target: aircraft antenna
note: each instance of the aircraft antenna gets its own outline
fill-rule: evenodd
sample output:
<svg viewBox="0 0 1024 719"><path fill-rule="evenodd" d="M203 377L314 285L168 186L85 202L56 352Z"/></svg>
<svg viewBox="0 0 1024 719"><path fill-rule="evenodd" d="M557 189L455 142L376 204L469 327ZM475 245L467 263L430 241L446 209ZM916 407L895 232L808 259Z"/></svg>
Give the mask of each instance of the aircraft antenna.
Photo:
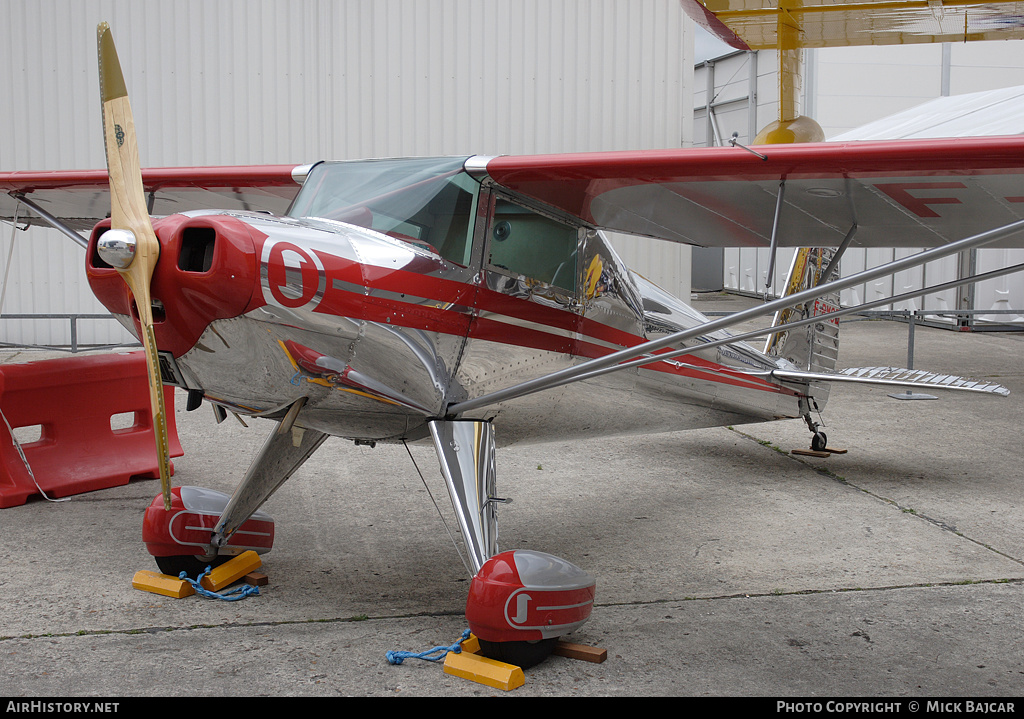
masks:
<svg viewBox="0 0 1024 719"><path fill-rule="evenodd" d="M767 161L768 157L738 142L738 132L734 132L729 141L730 145L734 147L739 147L758 157L763 161Z"/></svg>

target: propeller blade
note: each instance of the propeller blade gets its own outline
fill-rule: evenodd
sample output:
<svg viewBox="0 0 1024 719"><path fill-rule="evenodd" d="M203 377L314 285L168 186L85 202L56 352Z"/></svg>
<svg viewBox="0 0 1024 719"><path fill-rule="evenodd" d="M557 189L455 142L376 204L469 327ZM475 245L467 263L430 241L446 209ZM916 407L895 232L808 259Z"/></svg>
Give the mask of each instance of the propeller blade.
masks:
<svg viewBox="0 0 1024 719"><path fill-rule="evenodd" d="M150 283L161 251L148 212L143 185L133 118L122 72L108 24L104 22L97 29L100 88L106 154L111 193L111 231L118 231L119 258L113 263L126 283L137 307L147 361L150 397L160 477L165 509L170 510L170 468L164 396L154 331Z"/></svg>

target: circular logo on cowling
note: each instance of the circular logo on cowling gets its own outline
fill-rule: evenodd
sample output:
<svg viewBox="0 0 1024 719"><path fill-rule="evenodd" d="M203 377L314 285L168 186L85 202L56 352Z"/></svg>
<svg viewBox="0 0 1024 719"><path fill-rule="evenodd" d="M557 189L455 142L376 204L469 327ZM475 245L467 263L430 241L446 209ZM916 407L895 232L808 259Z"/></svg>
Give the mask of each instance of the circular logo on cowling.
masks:
<svg viewBox="0 0 1024 719"><path fill-rule="evenodd" d="M261 260L261 283L264 299L269 304L290 309L306 307L315 308L323 298L326 285L326 275L323 265L315 253L289 242L268 239L264 244Z"/></svg>

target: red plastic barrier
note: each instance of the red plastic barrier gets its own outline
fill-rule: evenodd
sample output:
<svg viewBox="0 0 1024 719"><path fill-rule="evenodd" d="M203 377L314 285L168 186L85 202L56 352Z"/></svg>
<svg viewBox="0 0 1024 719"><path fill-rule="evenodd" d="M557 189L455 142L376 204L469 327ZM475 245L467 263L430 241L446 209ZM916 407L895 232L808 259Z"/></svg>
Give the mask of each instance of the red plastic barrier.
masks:
<svg viewBox="0 0 1024 719"><path fill-rule="evenodd" d="M127 484L131 477L158 478L159 474L153 430L144 352L123 353L75 357L0 366L0 408L8 423L0 422L0 509L24 504L28 497L43 492L52 499ZM170 457L184 455L177 434L174 413L174 387L164 386ZM13 428L40 426L39 438L20 444L33 474L28 472L6 424ZM134 422L122 429L111 429L112 416L134 412Z"/></svg>

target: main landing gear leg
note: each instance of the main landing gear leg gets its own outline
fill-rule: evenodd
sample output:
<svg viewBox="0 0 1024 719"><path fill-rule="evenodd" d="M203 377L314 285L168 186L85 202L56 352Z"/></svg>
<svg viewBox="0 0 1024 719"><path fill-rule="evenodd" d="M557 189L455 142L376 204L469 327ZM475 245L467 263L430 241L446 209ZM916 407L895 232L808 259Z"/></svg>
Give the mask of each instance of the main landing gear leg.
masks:
<svg viewBox="0 0 1024 719"><path fill-rule="evenodd" d="M431 435L467 550L473 573L479 572L484 563L497 552L497 528L495 504L508 501L495 497L496 477L494 430L490 423L481 421L437 421L429 422Z"/></svg>
<svg viewBox="0 0 1024 719"><path fill-rule="evenodd" d="M296 403L285 419L276 425L254 461L232 495L197 487L183 487L172 489L172 510L167 512L159 495L145 512L142 536L162 573L177 576L183 571L195 578L209 565L215 566L250 547L260 553L270 551L273 541L273 519L257 510L288 477L323 443L327 435L314 430L298 428L294 423L302 403ZM231 536L240 529L245 541L231 544Z"/></svg>
<svg viewBox="0 0 1024 719"><path fill-rule="evenodd" d="M495 496L496 480L494 430L489 422L467 420L447 421L438 420L428 423L432 438L457 517L472 568L473 577L466 609L466 616L471 629L478 639L484 656L525 668L543 661L553 650L559 636L571 632L588 618L593 604L595 581L589 574L560 558L527 549L498 553L497 538L496 504L508 501Z"/></svg>
<svg viewBox="0 0 1024 719"><path fill-rule="evenodd" d="M234 491L215 528L211 544L216 548L224 546L233 534L313 453L329 436L316 430L299 428L290 422L282 421L275 426L243 478Z"/></svg>

